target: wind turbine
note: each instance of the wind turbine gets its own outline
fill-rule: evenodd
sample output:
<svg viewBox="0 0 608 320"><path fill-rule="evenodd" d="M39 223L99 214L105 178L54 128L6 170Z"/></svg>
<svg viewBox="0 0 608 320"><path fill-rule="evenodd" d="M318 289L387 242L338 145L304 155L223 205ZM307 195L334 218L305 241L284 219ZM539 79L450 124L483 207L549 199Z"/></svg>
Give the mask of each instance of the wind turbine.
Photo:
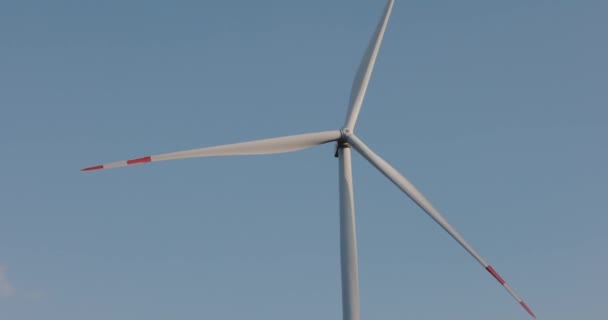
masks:
<svg viewBox="0 0 608 320"><path fill-rule="evenodd" d="M366 50L353 82L346 120L342 129L313 133L296 135L188 150L162 154L115 162L85 168L80 171L91 171L159 161L200 157L271 154L296 151L331 142L337 142L336 155L339 159L340 239L342 303L343 320L360 320L359 301L357 255L353 186L351 167L351 147L358 152L400 189L448 233L503 286L532 317L537 318L528 306L493 268L446 220L416 188L413 184L388 163L374 152L354 134L354 129L386 27L395 0L389 0Z"/></svg>

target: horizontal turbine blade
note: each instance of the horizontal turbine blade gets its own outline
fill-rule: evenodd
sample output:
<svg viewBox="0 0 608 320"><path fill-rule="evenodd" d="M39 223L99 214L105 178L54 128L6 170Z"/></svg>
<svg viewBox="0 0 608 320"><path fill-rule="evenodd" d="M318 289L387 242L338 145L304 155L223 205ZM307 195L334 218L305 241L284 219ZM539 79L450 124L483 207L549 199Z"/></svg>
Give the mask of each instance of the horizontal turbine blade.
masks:
<svg viewBox="0 0 608 320"><path fill-rule="evenodd" d="M415 187L411 182L410 182L388 163L376 154L358 138L354 135L348 136L348 143L398 187L446 231L466 250L507 290L532 317L537 318L526 304L505 281L480 255L472 246L468 244L465 240L445 219L431 204Z"/></svg>
<svg viewBox="0 0 608 320"><path fill-rule="evenodd" d="M209 147L143 157L124 161L120 161L81 169L81 171L89 171L102 169L106 169L150 162L199 157L246 155L254 155L283 153L295 151L338 140L342 136L339 130L303 134L239 143Z"/></svg>
<svg viewBox="0 0 608 320"><path fill-rule="evenodd" d="M388 0L382 17L378 24L376 29L369 43L353 81L347 115L344 127L352 131L356 123L360 109L364 99L374 66L381 44L383 37L392 9L395 0Z"/></svg>

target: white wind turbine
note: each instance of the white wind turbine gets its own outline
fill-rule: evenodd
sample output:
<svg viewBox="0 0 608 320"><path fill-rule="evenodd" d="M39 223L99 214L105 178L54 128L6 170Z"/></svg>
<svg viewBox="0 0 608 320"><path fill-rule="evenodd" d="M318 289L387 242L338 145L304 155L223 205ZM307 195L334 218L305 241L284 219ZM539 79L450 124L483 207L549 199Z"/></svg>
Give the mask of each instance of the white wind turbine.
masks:
<svg viewBox="0 0 608 320"><path fill-rule="evenodd" d="M351 147L358 152L399 188L447 232L505 288L532 317L537 318L528 306L502 278L445 219L415 187L415 186L383 159L375 153L354 134L354 129L391 11L395 0L389 0L365 53L353 82L346 120L342 129L260 140L161 154L89 167L80 171L90 171L158 161L200 157L272 154L296 151L335 141L337 145L336 155L339 159L340 226L341 281L342 285L342 311L344 320L360 320L359 303L357 253L353 189L351 169Z"/></svg>

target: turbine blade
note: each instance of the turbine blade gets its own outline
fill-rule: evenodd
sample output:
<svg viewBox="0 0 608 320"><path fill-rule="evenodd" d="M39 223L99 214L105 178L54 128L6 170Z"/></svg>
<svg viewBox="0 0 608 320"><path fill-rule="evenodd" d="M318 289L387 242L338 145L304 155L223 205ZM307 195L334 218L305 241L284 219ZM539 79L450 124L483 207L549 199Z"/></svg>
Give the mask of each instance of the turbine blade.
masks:
<svg viewBox="0 0 608 320"><path fill-rule="evenodd" d="M114 162L81 169L81 171L89 171L103 169L107 169L124 166L151 162L198 157L225 156L240 155L257 155L266 154L283 153L300 150L329 142L338 140L341 135L339 130L321 132L296 135L232 144L195 149L149 156L123 161Z"/></svg>
<svg viewBox="0 0 608 320"><path fill-rule="evenodd" d="M394 2L394 0L388 0L382 17L378 24L376 29L369 43L361 62L352 85L348 111L344 127L352 131L356 123L359 112L364 99L364 98L377 56Z"/></svg>
<svg viewBox="0 0 608 320"><path fill-rule="evenodd" d="M353 134L347 137L349 144L381 172L398 187L421 208L446 231L470 254L505 288L532 317L537 318L526 304L505 281L481 256L447 221L431 204L415 187L415 186L389 164L375 153Z"/></svg>

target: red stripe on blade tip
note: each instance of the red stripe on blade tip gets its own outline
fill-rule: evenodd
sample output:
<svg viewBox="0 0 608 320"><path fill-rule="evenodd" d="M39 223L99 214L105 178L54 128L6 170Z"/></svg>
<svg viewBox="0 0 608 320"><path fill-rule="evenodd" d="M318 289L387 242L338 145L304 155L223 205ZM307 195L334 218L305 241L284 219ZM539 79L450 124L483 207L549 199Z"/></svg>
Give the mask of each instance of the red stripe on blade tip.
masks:
<svg viewBox="0 0 608 320"><path fill-rule="evenodd" d="M491 267L493 266L488 265L485 269L495 277L497 281L503 285L507 282Z"/></svg>
<svg viewBox="0 0 608 320"><path fill-rule="evenodd" d="M146 163L151 162L151 157L149 156L140 158L134 159L132 159L127 161L127 165L138 164L142 163Z"/></svg>
<svg viewBox="0 0 608 320"><path fill-rule="evenodd" d="M103 165L96 165L98 166L94 166L82 169L79 171L89 171L102 169L104 168Z"/></svg>
<svg viewBox="0 0 608 320"><path fill-rule="evenodd" d="M536 319L536 317L534 313L532 311L527 305L524 301L521 301L520 303L525 310L534 318Z"/></svg>

